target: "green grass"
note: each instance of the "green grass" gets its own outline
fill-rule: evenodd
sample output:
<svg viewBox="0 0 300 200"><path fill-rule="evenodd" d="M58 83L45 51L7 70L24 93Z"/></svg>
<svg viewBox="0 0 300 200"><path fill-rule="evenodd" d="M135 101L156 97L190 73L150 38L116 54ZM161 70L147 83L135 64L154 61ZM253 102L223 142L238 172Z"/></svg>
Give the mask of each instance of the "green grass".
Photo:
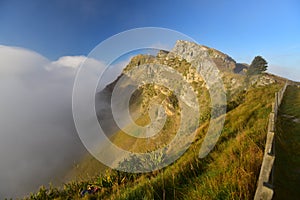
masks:
<svg viewBox="0 0 300 200"><path fill-rule="evenodd" d="M131 174L118 172L113 170L109 170L104 174L92 177L84 181L75 181L67 184L61 189L53 188L47 189L43 188L37 193L32 195L29 199L80 199L80 191L85 188L90 184L100 187L101 191L95 195L86 196L82 199L188 199L252 199L254 195L255 191L264 149L268 120L268 116L271 110L271 105L274 98L274 93L281 87L280 83L264 87L252 88L245 93L241 93L238 102L227 114L224 128L217 144L209 155L202 159L198 158L199 150L208 127L208 121L204 122L198 129L196 139L189 149L176 161L171 165L161 170L145 174Z"/></svg>
<svg viewBox="0 0 300 200"><path fill-rule="evenodd" d="M279 110L278 118L276 128L276 146L275 171L274 178L275 192L274 199L298 199L300 196L300 189L299 191L300 182L300 121L296 121L300 119L300 89L294 86L288 86L288 87L284 96L282 104Z"/></svg>

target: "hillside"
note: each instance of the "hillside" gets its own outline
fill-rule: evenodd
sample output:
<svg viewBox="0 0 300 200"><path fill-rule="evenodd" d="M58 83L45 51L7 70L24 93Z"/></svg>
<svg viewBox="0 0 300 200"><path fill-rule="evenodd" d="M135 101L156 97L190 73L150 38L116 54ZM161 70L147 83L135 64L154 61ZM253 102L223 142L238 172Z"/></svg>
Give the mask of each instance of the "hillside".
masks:
<svg viewBox="0 0 300 200"><path fill-rule="evenodd" d="M125 76L131 78L137 76L143 77L143 73L130 73L135 66L146 65L150 75L156 73L155 65L166 65L179 72L192 87L195 92L199 105L199 121L195 125L195 139L185 153L170 166L148 173L127 173L105 168L101 163L89 155L76 165L67 176L67 180L73 180L62 188L52 188L46 189L42 187L38 193L30 195L29 199L163 199L252 199L256 188L256 183L262 160L269 114L274 94L283 84L285 80L270 74L265 73L249 77L244 75L247 68L246 64L237 63L229 56L217 50L185 41L178 41L170 52L161 51L156 55L138 55L132 58L118 79L96 95L96 107L99 122L113 143L124 149L136 152L147 152L164 146L170 142L175 135L182 118L179 105L187 106L177 99L173 92L162 85L148 84L139 87L132 95L129 109L132 115L139 113L134 122L145 127L150 121L149 108L153 103L162 105L166 113L166 124L152 140L146 139L139 139L129 136L117 127L112 115L111 100L112 92L116 85L118 80ZM221 135L216 145L207 157L199 159L199 150L209 127L209 122L212 117L223 117L219 115L212 116L212 110L209 89L209 85L191 64L196 62L200 64L200 72L205 69L208 60L212 60L219 70L225 89L227 100L225 122ZM97 193L81 197L80 192L88 187L88 185L93 185L100 189ZM160 154L155 158L149 158L148 164L154 164L160 159L164 159L167 153L175 156L178 152L167 151ZM139 163L139 157L130 157L115 162L126 168L135 166L127 166L125 160L135 159ZM185 120L194 123L195 116L185 116ZM121 87L126 91L131 85L124 83ZM126 128L134 132L134 127L129 123ZM170 77L162 76L161 79L168 81ZM222 110L221 106L213 111ZM182 94L181 98L186 98Z"/></svg>
<svg viewBox="0 0 300 200"><path fill-rule="evenodd" d="M223 80L226 85L227 97L229 100L237 93L241 92L246 87L245 80L245 76L241 75L240 66L241 64L236 63L231 57L217 50L196 44L183 41L178 41L172 50L172 52L160 51L156 56L148 55L138 55L132 58L129 64L125 68L122 75L118 79L96 95L96 108L98 115L99 122L105 133L109 136L113 135L120 130L113 119L112 112L110 108L111 94L117 81L135 66L139 65L150 64L155 65L156 64L170 66L183 75L186 80L192 85L198 95L199 109L202 110L200 118L202 120L206 120L210 114L209 99L209 93L202 77L197 74L195 69L191 67L191 64L184 59L176 57L173 52L178 52L178 54L183 54L189 52L195 51L195 45L200 47L202 51L207 53L212 60L216 63L218 68L222 71ZM69 180L76 178L82 180L83 178L93 176L99 173L98 167L103 171L104 166L102 166L100 162L91 156L87 156L82 162L75 166L73 170L71 170L66 179ZM145 108L149 102L145 102L151 99L153 104L153 93L162 93L161 101L169 91L164 88L156 86L155 87L147 85L147 87L142 88L134 94L137 96L144 97L142 98L133 100L132 104L132 108L135 109L140 106L134 102L144 101L143 102ZM259 78L258 84L263 84L268 82L270 76L266 75L260 78L258 77L253 77L252 84L256 83L257 79ZM169 99L165 104L164 108L172 114L172 106ZM118 136L112 138L118 138L122 142L124 138L129 144L130 138L122 134L125 138ZM120 145L126 146L126 142ZM145 111L138 110L138 112L146 112ZM155 103L159 103L158 98ZM238 71L238 74L233 72ZM151 65L149 67L151 70Z"/></svg>

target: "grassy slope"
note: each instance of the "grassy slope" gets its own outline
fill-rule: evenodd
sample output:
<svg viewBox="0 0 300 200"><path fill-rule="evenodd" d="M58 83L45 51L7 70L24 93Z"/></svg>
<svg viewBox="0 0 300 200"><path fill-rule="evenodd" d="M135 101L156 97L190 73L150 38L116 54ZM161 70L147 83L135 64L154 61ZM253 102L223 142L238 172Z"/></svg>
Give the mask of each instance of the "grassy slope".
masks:
<svg viewBox="0 0 300 200"><path fill-rule="evenodd" d="M198 158L198 150L202 140L201 139L207 128L207 123L199 130L198 139L194 144L178 161L161 172L157 176L149 178L143 177L131 187L127 186L119 192L112 195L112 199L139 199L146 196L146 199L163 199L163 195L169 199L206 199L251 199L254 193L256 185L256 181L259 171L262 159L262 151L264 146L267 123L267 117L271 109L271 102L274 96L274 92L279 88L273 86L252 90L246 93L245 102L227 114L225 127L217 145L210 155L200 161Z"/></svg>
<svg viewBox="0 0 300 200"><path fill-rule="evenodd" d="M271 103L274 97L274 93L282 86L276 84L247 90L246 94L241 94L239 105L227 113L225 125L221 136L213 151L203 159L198 159L198 152L202 141L208 127L208 122L204 123L197 131L198 133L195 141L184 155L173 164L162 170L147 174L139 175L125 174L110 170L104 175L100 175L85 181L78 181L71 183L65 185L64 189L60 190L53 188L46 190L43 188L37 193L31 196L31 199L80 199L79 192L89 184L94 184L101 187L101 192L94 196L84 196L85 199L160 199L166 198L167 199L251 199L255 191L257 179L262 159L266 132L268 115L271 110Z"/></svg>
<svg viewBox="0 0 300 200"><path fill-rule="evenodd" d="M279 111L276 136L276 145L275 174L275 183L274 181L275 188L275 192L274 199L298 199L300 195L299 184L300 186L300 151L299 153L300 145L300 122L296 120L300 118L300 89L294 86L289 86L287 89L283 99L283 101Z"/></svg>

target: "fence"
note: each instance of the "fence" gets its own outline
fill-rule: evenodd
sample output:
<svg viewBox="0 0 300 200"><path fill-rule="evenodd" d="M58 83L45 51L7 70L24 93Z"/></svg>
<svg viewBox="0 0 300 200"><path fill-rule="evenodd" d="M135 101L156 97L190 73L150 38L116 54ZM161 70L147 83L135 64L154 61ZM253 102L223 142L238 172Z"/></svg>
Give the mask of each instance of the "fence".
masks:
<svg viewBox="0 0 300 200"><path fill-rule="evenodd" d="M259 177L258 179L256 192L254 198L254 200L271 200L273 196L274 191L273 188L273 166L275 158L275 141L274 137L275 131L275 125L277 117L278 109L279 108L283 98L283 96L288 84L288 82L287 81L283 88L279 91L275 93L275 100L273 104L272 105L272 110L269 116L268 129L264 155L261 168Z"/></svg>

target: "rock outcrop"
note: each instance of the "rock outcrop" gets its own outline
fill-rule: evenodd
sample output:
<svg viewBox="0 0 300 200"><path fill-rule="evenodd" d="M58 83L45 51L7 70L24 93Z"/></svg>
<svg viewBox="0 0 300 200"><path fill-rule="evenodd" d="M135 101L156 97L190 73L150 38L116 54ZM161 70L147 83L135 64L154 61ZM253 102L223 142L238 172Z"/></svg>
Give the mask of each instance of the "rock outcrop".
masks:
<svg viewBox="0 0 300 200"><path fill-rule="evenodd" d="M221 71L224 71L233 72L236 67L236 61L229 56L215 49L204 46L203 45L199 45L193 42L178 40L180 41L177 41L174 47L171 51L183 57L185 57L188 62L195 58L193 54L197 54L198 59L204 59L209 57L216 65Z"/></svg>
<svg viewBox="0 0 300 200"><path fill-rule="evenodd" d="M192 42L179 40L171 50L170 52L161 50L155 55L138 55L132 58L128 65L124 69L122 73L117 80L106 87L95 99L99 102L104 101L106 106L98 106L97 112L108 113L106 117L99 117L99 119L105 120L104 124L110 124L106 121L112 120L111 107L106 103L111 101L111 94L116 83L122 76L132 77L130 78L138 77L142 80L147 78L147 76L159 73L157 66L168 66L164 69L170 74L172 74L172 70L180 73L183 77L193 88L199 100L203 104L202 108L209 107L209 102L207 102L207 96L212 95L208 91L209 88L218 83L219 77L224 85L227 98L229 100L238 93L245 90L251 85L264 86L276 82L276 78L273 76L266 73L248 78L245 76L248 66L247 64L238 63L231 57L215 49ZM134 93L133 99L132 103L139 102L146 107L151 101L158 101L159 94L162 94L165 98L165 109L168 110L168 115L173 115L175 111L172 106L174 94L164 86L154 85L148 85L141 86L138 92ZM173 75L160 75L160 80L167 79L164 81L172 81L171 76ZM142 71L133 70L138 66L145 66ZM179 91L182 99L186 97ZM184 90L187 89L183 87L180 89ZM138 97L138 95L142 96L142 99ZM175 80L173 84L177 84ZM186 99L187 103L190 100Z"/></svg>

